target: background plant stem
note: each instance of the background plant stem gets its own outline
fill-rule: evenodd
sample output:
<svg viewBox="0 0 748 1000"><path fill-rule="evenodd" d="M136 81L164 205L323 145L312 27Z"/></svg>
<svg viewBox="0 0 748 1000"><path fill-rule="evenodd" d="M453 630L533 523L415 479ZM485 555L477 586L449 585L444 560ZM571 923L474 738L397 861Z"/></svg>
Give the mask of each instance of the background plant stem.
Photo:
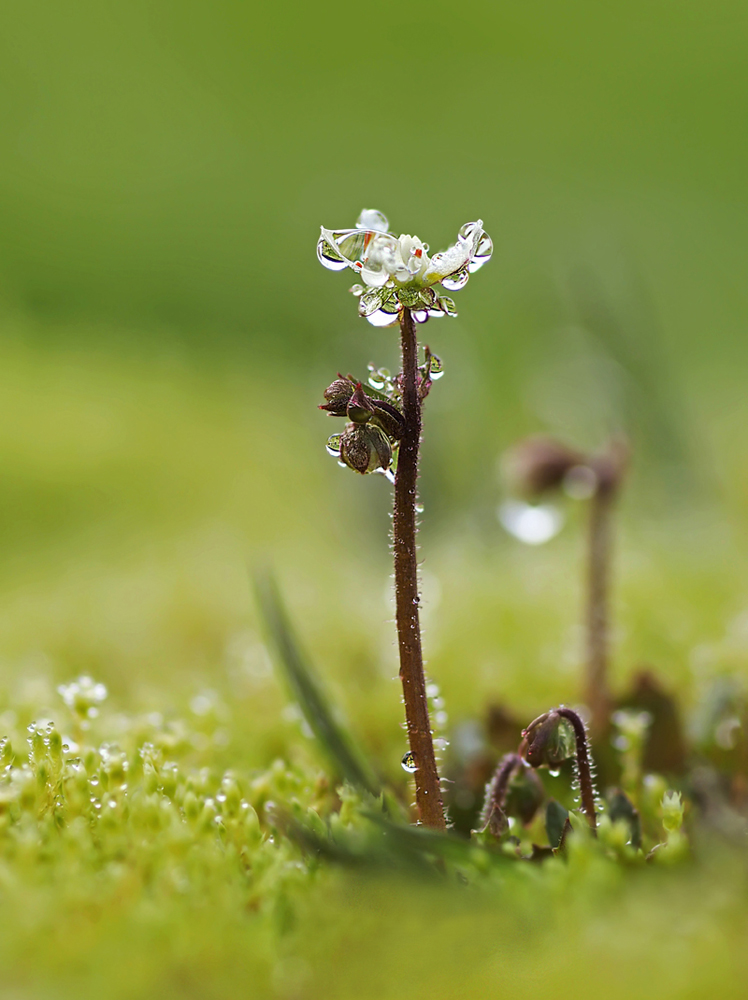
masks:
<svg viewBox="0 0 748 1000"><path fill-rule="evenodd" d="M604 735L608 728L611 703L608 678L609 610L609 585L610 577L612 510L615 497L613 490L600 487L590 501L588 549L587 625L587 669L585 698L591 713L591 730L596 737Z"/></svg>
<svg viewBox="0 0 748 1000"><path fill-rule="evenodd" d="M446 827L441 791L434 752L426 692L421 642L416 535L416 509L418 465L421 431L421 401L418 390L417 355L418 346L415 323L409 310L403 308L400 319L402 359L402 401L404 424L399 450L395 487L393 530L397 628L400 660L400 676L402 684L409 743L417 768L414 773L418 814L423 825L438 829Z"/></svg>

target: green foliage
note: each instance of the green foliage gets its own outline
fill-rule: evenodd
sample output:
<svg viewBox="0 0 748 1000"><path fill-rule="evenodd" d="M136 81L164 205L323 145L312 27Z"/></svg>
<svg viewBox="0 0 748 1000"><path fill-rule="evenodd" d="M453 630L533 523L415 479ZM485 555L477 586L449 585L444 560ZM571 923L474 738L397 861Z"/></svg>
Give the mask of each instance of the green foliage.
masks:
<svg viewBox="0 0 748 1000"><path fill-rule="evenodd" d="M735 223L745 184L745 140L735 128L744 104L746 36L742 5L598 4L500 6L488 0L459 10L27 3L7 6L0 59L3 181L0 249L0 959L4 994L23 998L258 997L378 1000L571 990L583 996L741 997L748 977L745 857L728 846L742 839L747 749L745 307L734 277L745 265L744 227ZM613 688L625 695L634 666L647 662L678 698L688 771L681 751L665 767L656 723L647 734L618 730L621 795L609 795L595 843L577 821L569 771L541 776L573 826L565 856L521 862L537 844L554 843L541 816L524 828L516 808L514 842L432 840L400 824L407 819L408 783L389 635L386 483L340 481L308 416L327 373L331 337L361 373L371 359L394 368L383 340L357 328L338 289L297 249L315 236L317 222L369 199L425 234L437 203L446 246L468 206L482 212L498 246L490 281L479 283L452 332L427 330L445 359L449 392L431 394L421 487L428 669L446 698L452 788L474 816L490 772L501 753L515 749L520 727L550 705L579 698L579 534L573 511L565 532L542 550L522 549L499 531L496 458L519 435L539 430L566 433L581 449L625 412L632 431L635 481L622 506L616 583ZM318 748L283 706L246 586L247 556L253 565L269 551L325 687L388 788L389 819L318 770ZM427 155L419 138L394 157L392 141L374 142L360 98L387 78L452 130L463 154ZM111 696L70 716L54 689L84 672L105 683ZM508 704L517 717L512 746L490 744L489 707ZM319 53L357 60L359 84L334 90ZM370 67L361 52L373 20L398 24ZM450 82L474 62L478 98ZM668 793L682 793L682 826Z"/></svg>

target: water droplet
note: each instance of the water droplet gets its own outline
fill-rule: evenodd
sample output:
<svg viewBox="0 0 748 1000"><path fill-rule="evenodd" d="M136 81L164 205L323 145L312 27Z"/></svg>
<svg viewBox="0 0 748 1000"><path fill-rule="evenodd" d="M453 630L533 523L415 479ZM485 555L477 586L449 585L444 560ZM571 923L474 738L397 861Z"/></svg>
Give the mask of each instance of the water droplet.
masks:
<svg viewBox="0 0 748 1000"><path fill-rule="evenodd" d="M432 682L426 685L426 692L427 696L433 698L438 696L440 692L438 684Z"/></svg>
<svg viewBox="0 0 748 1000"><path fill-rule="evenodd" d="M383 233L387 233L389 225L388 220L382 213L377 210L369 209L364 209L360 214L356 223L356 228L369 231L374 231Z"/></svg>
<svg viewBox="0 0 748 1000"><path fill-rule="evenodd" d="M443 287L450 291L459 290L465 286L469 278L469 270L467 265L447 276L443 278L441 282Z"/></svg>
<svg viewBox="0 0 748 1000"><path fill-rule="evenodd" d="M422 514L424 510L424 507L422 503L416 503L414 506L415 512L419 514Z"/></svg>
<svg viewBox="0 0 748 1000"><path fill-rule="evenodd" d="M549 769L549 775L553 777L558 777L560 773L560 769Z"/></svg>
<svg viewBox="0 0 748 1000"><path fill-rule="evenodd" d="M491 258L493 251L493 246L492 241L488 234L483 232L479 240L475 251L468 265L471 273L473 273L479 269ZM469 236L473 225L478 225L477 224L468 224L462 228L460 235Z"/></svg>
<svg viewBox="0 0 748 1000"><path fill-rule="evenodd" d="M438 356L431 354L430 357L430 376L432 381L437 380L442 377L444 373L443 364L441 360Z"/></svg>
<svg viewBox="0 0 748 1000"><path fill-rule="evenodd" d="M370 374L368 380L369 385L378 391L386 388L390 382L391 378L391 373L388 369L384 368L375 369L374 365L369 363L368 367Z"/></svg>
<svg viewBox="0 0 748 1000"><path fill-rule="evenodd" d="M411 751L407 751L402 758L401 765L404 770L409 773L414 773L417 769L414 755Z"/></svg>
<svg viewBox="0 0 748 1000"><path fill-rule="evenodd" d="M564 518L560 510L550 505L544 504L535 505L516 500L507 500L498 507L497 514L500 522L507 532L526 544L537 545L547 542L557 535L563 526Z"/></svg>
<svg viewBox="0 0 748 1000"><path fill-rule="evenodd" d="M398 321L398 313L386 312L381 309L366 317L366 318L370 324L379 327L384 327L392 325Z"/></svg>
<svg viewBox="0 0 748 1000"><path fill-rule="evenodd" d="M348 266L348 261L344 259L326 239L323 237L319 239L317 246L317 255L321 264L332 271L343 270Z"/></svg>
<svg viewBox="0 0 748 1000"><path fill-rule="evenodd" d="M342 435L339 433L331 435L327 442L326 447L327 452L333 457L338 457L340 454L340 443Z"/></svg>

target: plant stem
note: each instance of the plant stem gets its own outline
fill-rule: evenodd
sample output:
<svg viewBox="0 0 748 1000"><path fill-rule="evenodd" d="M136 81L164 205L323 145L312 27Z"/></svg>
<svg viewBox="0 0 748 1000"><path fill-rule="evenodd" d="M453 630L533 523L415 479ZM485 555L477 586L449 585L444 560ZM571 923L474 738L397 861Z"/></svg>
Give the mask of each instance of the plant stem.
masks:
<svg viewBox="0 0 748 1000"><path fill-rule="evenodd" d="M587 736L584 724L578 714L571 709L562 707L554 710L556 715L564 718L570 723L574 731L576 746L576 757L577 769L580 785L581 803L592 831L596 829L595 791L592 776Z"/></svg>
<svg viewBox="0 0 748 1000"><path fill-rule="evenodd" d="M594 735L601 736L606 732L609 720L611 700L608 681L609 637L609 587L612 533L612 509L615 497L614 490L601 483L591 499L588 544L588 578L586 620L587 628L587 672L585 697L591 713L591 728Z"/></svg>
<svg viewBox="0 0 748 1000"><path fill-rule="evenodd" d="M416 508L418 465L421 431L421 400L419 395L416 326L409 309L403 309L400 317L402 360L402 405L404 424L399 449L395 486L393 525L396 613L400 661L400 676L402 684L409 744L417 768L414 773L418 814L423 825L437 829L446 829L441 790L434 752L426 692L421 642L416 535Z"/></svg>
<svg viewBox="0 0 748 1000"><path fill-rule="evenodd" d="M521 756L517 753L508 753L501 759L493 777L486 787L486 795L479 821L479 829L484 829L488 826L495 810L501 815L505 804L510 781L517 770L523 766Z"/></svg>

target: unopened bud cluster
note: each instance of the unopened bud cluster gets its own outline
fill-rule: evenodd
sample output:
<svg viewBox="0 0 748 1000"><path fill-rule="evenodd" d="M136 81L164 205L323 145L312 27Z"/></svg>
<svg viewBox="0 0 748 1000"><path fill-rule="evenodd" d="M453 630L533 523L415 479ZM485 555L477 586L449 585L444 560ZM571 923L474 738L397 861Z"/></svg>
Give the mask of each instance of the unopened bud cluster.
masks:
<svg viewBox="0 0 748 1000"><path fill-rule="evenodd" d="M343 431L330 437L327 445L328 451L348 467L361 474L376 472L388 473L393 463L402 434L404 423L401 400L401 376L391 377L388 371L370 366L370 376L366 387L352 376L340 374L323 392L326 402L318 407L333 416L348 418ZM418 370L419 395L423 399L429 393L433 381L442 375L441 360L426 347L425 360Z"/></svg>

